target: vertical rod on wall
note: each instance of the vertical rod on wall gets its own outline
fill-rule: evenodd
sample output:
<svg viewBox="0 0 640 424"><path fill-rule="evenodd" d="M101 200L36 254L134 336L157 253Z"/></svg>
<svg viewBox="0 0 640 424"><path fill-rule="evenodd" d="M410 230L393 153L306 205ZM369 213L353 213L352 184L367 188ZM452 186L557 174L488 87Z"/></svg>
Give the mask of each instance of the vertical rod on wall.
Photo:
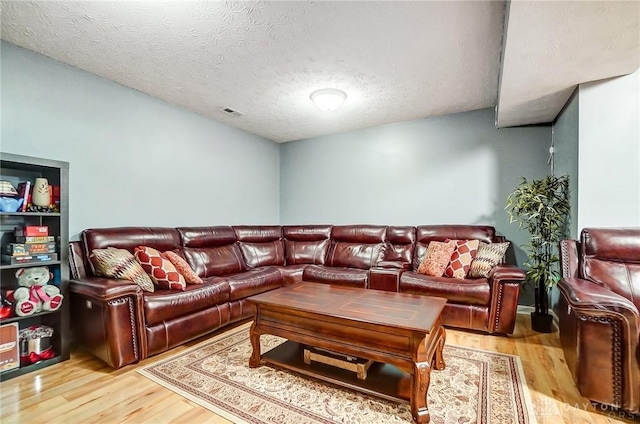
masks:
<svg viewBox="0 0 640 424"><path fill-rule="evenodd" d="M549 148L549 158L547 162L549 164L550 164L551 175L554 175L554 151L555 153L554 145L553 128L552 130L552 134L551 145Z"/></svg>

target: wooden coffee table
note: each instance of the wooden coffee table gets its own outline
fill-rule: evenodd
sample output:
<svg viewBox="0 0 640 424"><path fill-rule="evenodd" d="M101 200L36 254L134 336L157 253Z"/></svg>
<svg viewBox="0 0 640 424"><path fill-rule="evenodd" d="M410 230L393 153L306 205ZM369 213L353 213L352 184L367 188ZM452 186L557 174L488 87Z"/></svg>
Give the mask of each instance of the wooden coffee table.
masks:
<svg viewBox="0 0 640 424"><path fill-rule="evenodd" d="M414 420L419 423L429 422L430 418L427 402L431 368L444 369L445 365L442 353L445 340L445 331L441 324L441 314L447 299L425 296L303 282L250 297L256 308L255 318L250 331L250 338L253 350L249 363L249 367L259 367L263 362L293 370L309 376L389 399L409 402ZM328 365L315 363L305 364L302 351L307 345L376 361L365 380L358 379L354 373ZM272 334L290 340L262 355L260 349L261 334Z"/></svg>

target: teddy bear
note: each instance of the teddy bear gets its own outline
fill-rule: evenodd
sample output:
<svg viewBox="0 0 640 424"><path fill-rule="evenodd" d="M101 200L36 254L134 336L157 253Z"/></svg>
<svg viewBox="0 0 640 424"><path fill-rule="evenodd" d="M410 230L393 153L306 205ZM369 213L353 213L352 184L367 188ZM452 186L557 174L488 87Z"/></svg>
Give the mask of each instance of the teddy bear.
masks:
<svg viewBox="0 0 640 424"><path fill-rule="evenodd" d="M48 284L52 276L48 268L43 266L43 267L20 268L16 273L19 287L13 293L15 312L17 316L26 316L43 311L55 311L61 306L63 298L58 287Z"/></svg>

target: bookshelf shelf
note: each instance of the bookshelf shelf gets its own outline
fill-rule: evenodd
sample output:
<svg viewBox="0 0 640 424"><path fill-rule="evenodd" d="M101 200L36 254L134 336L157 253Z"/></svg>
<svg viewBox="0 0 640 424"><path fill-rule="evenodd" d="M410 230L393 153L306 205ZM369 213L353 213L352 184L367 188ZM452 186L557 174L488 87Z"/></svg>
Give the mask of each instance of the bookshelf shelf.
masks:
<svg viewBox="0 0 640 424"><path fill-rule="evenodd" d="M14 322L18 322L27 318L31 319L32 318L37 318L46 315L59 313L59 310L55 311L45 311L33 314L27 317L24 317L16 316L8 318L0 319L0 325L2 325Z"/></svg>
<svg viewBox="0 0 640 424"><path fill-rule="evenodd" d="M62 261L45 261L41 262L32 262L21 264L0 264L0 270L11 269L17 269L26 267L31 266L45 266L60 265Z"/></svg>
<svg viewBox="0 0 640 424"><path fill-rule="evenodd" d="M55 213L35 212L0 212L0 217L20 216L27 217L31 216L34 217L59 217L62 215L59 213Z"/></svg>
<svg viewBox="0 0 640 424"><path fill-rule="evenodd" d="M40 362L30 365L7 371L0 373L0 381L3 381L26 374L61 362L65 360L60 354L50 359L44 360Z"/></svg>
<svg viewBox="0 0 640 424"><path fill-rule="evenodd" d="M18 331L31 327L45 326L54 329L49 342L56 356L53 358L0 373L0 381L7 380L69 359L69 328L70 302L68 286L70 275L68 257L68 216L69 206L68 187L69 163L0 152L0 180L10 181L17 188L21 183L34 182L36 178L46 178L50 185L60 189L58 212L0 212L0 233L1 255L10 257L15 246L11 243L26 244L15 236L14 231L15 227L38 226L46 226L51 240L43 243L55 244L56 260L10 264L8 260L0 261L0 274L3 296L17 288L16 269L45 266L55 276L49 284L57 285L64 298L60 308L55 311L45 311L26 316L13 316L0 320L0 326L18 326ZM48 254L34 249L32 255ZM29 353L19 351L19 355ZM18 343L19 347L24 344Z"/></svg>

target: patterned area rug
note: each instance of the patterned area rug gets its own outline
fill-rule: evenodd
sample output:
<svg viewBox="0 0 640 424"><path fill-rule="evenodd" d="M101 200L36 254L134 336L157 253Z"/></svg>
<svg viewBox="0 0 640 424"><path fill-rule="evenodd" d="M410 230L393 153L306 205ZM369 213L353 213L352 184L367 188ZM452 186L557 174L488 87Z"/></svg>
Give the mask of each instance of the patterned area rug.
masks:
<svg viewBox="0 0 640 424"><path fill-rule="evenodd" d="M313 423L372 424L413 422L408 404L390 401L341 388L287 371L265 366L251 369L247 366L252 347L248 339L249 324L245 324L169 358L150 365L137 372L235 423L269 423L298 424ZM428 404L432 423L536 423L519 357L515 356L447 345L444 351L446 367L443 371L432 370L430 387L428 393ZM262 335L261 348L263 353L286 341L278 337Z"/></svg>

